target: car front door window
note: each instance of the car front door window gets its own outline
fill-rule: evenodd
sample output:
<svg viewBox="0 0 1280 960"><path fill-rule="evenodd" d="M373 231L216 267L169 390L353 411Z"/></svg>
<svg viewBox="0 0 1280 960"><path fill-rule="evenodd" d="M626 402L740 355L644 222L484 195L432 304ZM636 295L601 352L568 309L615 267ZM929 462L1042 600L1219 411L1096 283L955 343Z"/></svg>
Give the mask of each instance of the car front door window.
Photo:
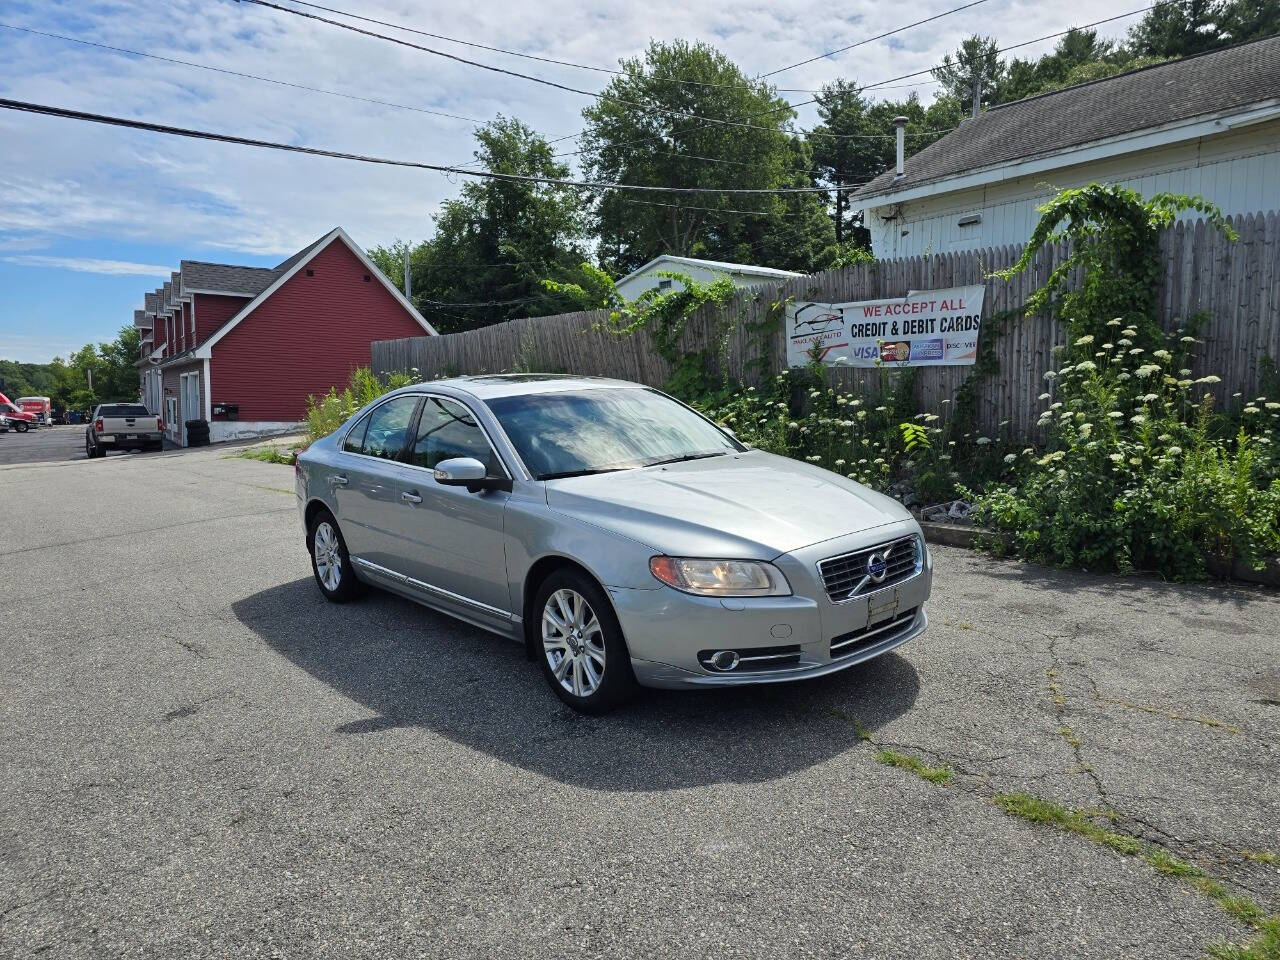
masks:
<svg viewBox="0 0 1280 960"><path fill-rule="evenodd" d="M474 458L485 464L490 475L501 474L501 469L484 433L469 410L457 402L437 397L426 397L424 403L415 440L411 454L411 463L419 467L433 468L442 461L462 457Z"/></svg>

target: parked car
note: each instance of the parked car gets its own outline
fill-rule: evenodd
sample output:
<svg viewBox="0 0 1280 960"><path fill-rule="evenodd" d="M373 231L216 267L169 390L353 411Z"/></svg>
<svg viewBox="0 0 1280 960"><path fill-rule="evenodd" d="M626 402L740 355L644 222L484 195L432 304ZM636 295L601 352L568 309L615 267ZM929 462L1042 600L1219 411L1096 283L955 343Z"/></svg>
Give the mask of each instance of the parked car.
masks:
<svg viewBox="0 0 1280 960"><path fill-rule="evenodd" d="M24 433L38 425L35 415L27 412L18 407L2 393L0 394L0 430L13 430L17 432Z"/></svg>
<svg viewBox="0 0 1280 960"><path fill-rule="evenodd" d="M18 397L14 404L25 411L34 415L38 423L45 425L52 425L53 421L52 413L51 398L36 396Z"/></svg>
<svg viewBox="0 0 1280 960"><path fill-rule="evenodd" d="M140 404L117 403L99 405L93 412L85 432L86 455L90 458L104 457L108 450L148 449L159 450L163 447L164 422L160 417L150 414L145 406Z"/></svg>
<svg viewBox="0 0 1280 960"><path fill-rule="evenodd" d="M747 448L729 432L661 392L619 380L509 374L443 380L396 390L362 409L334 434L311 445L295 464L296 489L316 584L327 599L341 603L372 584L523 643L559 698L580 711L599 712L619 704L637 687L707 687L797 680L841 671L905 643L925 631L933 565L917 523L898 502L816 466Z"/></svg>

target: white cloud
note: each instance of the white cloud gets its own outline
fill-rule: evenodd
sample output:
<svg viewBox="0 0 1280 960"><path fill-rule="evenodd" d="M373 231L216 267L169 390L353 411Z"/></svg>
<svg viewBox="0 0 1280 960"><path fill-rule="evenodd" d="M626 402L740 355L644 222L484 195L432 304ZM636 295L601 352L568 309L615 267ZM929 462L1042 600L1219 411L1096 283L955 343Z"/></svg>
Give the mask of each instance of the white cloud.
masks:
<svg viewBox="0 0 1280 960"><path fill-rule="evenodd" d="M7 262L25 266L58 268L88 273L108 275L135 275L168 278L171 273L171 268L160 265L153 265L110 259L76 258L35 255L18 255L1 258Z"/></svg>

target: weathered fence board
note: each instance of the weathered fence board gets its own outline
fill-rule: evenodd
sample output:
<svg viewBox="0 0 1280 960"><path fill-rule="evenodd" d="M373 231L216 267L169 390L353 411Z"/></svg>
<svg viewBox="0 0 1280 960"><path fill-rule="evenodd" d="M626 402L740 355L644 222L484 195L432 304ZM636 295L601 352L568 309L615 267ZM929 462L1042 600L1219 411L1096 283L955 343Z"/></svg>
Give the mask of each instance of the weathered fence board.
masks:
<svg viewBox="0 0 1280 960"><path fill-rule="evenodd" d="M1262 356L1280 356L1280 223L1275 212L1230 218L1240 240L1232 242L1203 221L1177 224L1161 237L1163 268L1159 304L1162 324L1170 331L1203 319L1193 373L1198 376L1214 372L1223 379L1213 390L1221 402L1239 390L1249 397L1257 393ZM1022 247L1003 247L860 264L738 292L724 309L737 320L729 336L723 373L732 381L756 382L786 366L786 350L781 305L788 299L834 302L904 296L908 291L985 283L984 321L1019 309L1066 253L1059 247L1040 252L1028 270L1006 282L991 275L1017 261ZM660 386L672 376L670 366L653 350L646 334L619 338L602 330L606 311L587 311L547 317L519 319L459 334L375 342L371 348L372 366L379 373L417 369L424 378L529 369L616 377ZM1016 436L1029 436L1042 407L1036 397L1047 388L1042 374L1053 364L1053 347L1066 341L1062 327L1045 317L1010 318L995 348L1000 370L977 386L978 425L984 432L1006 430ZM921 409L947 414L949 401L972 371L970 367L917 367L914 386ZM707 308L688 322L681 343L691 351L714 350L715 308ZM852 387L872 388L887 374L877 369L832 369L833 381ZM996 335L992 325L984 322L983 337Z"/></svg>

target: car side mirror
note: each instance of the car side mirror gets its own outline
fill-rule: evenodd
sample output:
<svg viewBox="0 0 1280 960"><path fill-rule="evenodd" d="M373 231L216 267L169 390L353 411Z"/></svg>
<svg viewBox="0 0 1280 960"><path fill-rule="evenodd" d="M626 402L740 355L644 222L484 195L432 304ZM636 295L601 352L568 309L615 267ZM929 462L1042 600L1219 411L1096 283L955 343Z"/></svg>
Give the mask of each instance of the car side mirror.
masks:
<svg viewBox="0 0 1280 960"><path fill-rule="evenodd" d="M738 440L736 432L730 428L726 426L721 425L720 428L722 431L724 433L734 440Z"/></svg>
<svg viewBox="0 0 1280 960"><path fill-rule="evenodd" d="M434 467L434 479L440 484L450 486L469 486L478 484L486 478L487 471L485 465L475 458L467 457L459 457L441 461Z"/></svg>

